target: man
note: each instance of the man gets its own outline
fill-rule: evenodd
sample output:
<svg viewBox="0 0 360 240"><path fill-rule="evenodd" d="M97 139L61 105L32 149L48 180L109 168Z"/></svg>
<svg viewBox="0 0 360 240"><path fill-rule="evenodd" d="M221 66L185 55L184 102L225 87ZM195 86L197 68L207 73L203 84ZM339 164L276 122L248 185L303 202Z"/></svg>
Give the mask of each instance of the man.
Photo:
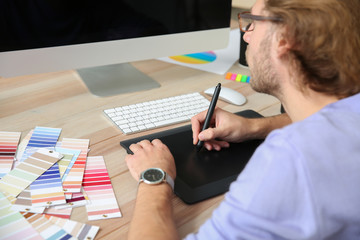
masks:
<svg viewBox="0 0 360 240"><path fill-rule="evenodd" d="M248 42L247 59L252 75L252 87L257 91L273 95L281 101L292 123L286 126L289 121L285 114L275 118L258 120L249 120L241 118L217 108L214 114L212 127L200 133L200 129L205 117L205 112L192 118L194 145L199 139L205 142L205 147L209 150L228 147L228 143L261 136L271 131L261 146L259 146L244 170L232 185L224 200L214 212L211 218L194 234L190 234L186 239L360 239L360 49L360 4L358 0L257 0L250 14L240 14L240 23L246 32L243 39ZM150 185L142 183L139 186L135 210L129 233L129 239L178 239L174 222L171 203L172 190L169 184ZM134 154L125 157L132 176L138 181L141 172L151 167L161 168L173 178L177 177L173 157L165 145L158 140L141 142L130 147ZM275 127L283 127L272 131ZM247 20L250 25L244 24Z"/></svg>

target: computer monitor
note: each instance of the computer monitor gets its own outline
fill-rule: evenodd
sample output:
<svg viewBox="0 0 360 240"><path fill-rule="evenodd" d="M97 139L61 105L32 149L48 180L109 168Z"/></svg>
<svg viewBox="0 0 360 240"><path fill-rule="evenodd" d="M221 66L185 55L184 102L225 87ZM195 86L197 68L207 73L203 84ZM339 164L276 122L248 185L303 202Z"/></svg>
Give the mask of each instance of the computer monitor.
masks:
<svg viewBox="0 0 360 240"><path fill-rule="evenodd" d="M130 64L119 64L156 58L225 48L228 44L231 9L231 0L103 0L99 1L89 0L0 0L0 28L1 32L0 43L0 76L9 77L39 73L76 69L84 82L92 93L99 96L106 96L120 93L136 91L158 87L158 83L140 72Z"/></svg>

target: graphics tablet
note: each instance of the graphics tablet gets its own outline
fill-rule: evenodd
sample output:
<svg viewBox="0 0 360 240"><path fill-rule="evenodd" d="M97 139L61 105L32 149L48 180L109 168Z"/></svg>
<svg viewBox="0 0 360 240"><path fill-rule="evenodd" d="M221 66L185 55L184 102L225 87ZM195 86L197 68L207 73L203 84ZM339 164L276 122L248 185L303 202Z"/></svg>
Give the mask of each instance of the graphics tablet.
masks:
<svg viewBox="0 0 360 240"><path fill-rule="evenodd" d="M174 157L176 166L177 174L175 181L175 194L182 199L185 203L192 204L224 193L228 191L230 183L234 181L246 165L256 148L261 144L263 140L253 140L240 143L234 143L230 144L230 148L224 149L220 151L207 151L205 148L198 152L192 142L192 135L191 124L181 127L128 140L119 143L126 149L128 153L132 153L129 148L132 143L136 143L144 139L152 140L157 138L167 145ZM246 110L235 114L250 118L259 118L263 116L251 110Z"/></svg>

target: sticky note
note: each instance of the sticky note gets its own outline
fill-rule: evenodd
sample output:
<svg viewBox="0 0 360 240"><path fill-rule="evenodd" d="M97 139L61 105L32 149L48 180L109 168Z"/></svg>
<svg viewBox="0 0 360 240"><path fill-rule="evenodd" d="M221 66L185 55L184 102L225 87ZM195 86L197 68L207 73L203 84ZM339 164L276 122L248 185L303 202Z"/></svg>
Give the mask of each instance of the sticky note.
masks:
<svg viewBox="0 0 360 240"><path fill-rule="evenodd" d="M241 82L246 82L247 76L246 75L242 75L241 80Z"/></svg>
<svg viewBox="0 0 360 240"><path fill-rule="evenodd" d="M238 82L249 83L250 81L250 76L239 74L228 72L225 77L225 79L234 81Z"/></svg>

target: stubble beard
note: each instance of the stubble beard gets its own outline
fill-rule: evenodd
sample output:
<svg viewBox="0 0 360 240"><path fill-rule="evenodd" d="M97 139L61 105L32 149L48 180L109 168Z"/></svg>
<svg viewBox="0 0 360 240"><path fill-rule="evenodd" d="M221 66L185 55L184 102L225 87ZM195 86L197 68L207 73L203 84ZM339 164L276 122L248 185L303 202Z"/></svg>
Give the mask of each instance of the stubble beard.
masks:
<svg viewBox="0 0 360 240"><path fill-rule="evenodd" d="M278 97L281 92L281 88L280 86L279 79L276 72L271 59L271 38L272 37L268 36L264 38L260 44L259 51L252 56L252 61L247 61L252 63L251 66L249 65L252 77L250 84L253 90L257 92L269 94ZM247 55L249 54L248 50L246 53L246 58L251 57Z"/></svg>

